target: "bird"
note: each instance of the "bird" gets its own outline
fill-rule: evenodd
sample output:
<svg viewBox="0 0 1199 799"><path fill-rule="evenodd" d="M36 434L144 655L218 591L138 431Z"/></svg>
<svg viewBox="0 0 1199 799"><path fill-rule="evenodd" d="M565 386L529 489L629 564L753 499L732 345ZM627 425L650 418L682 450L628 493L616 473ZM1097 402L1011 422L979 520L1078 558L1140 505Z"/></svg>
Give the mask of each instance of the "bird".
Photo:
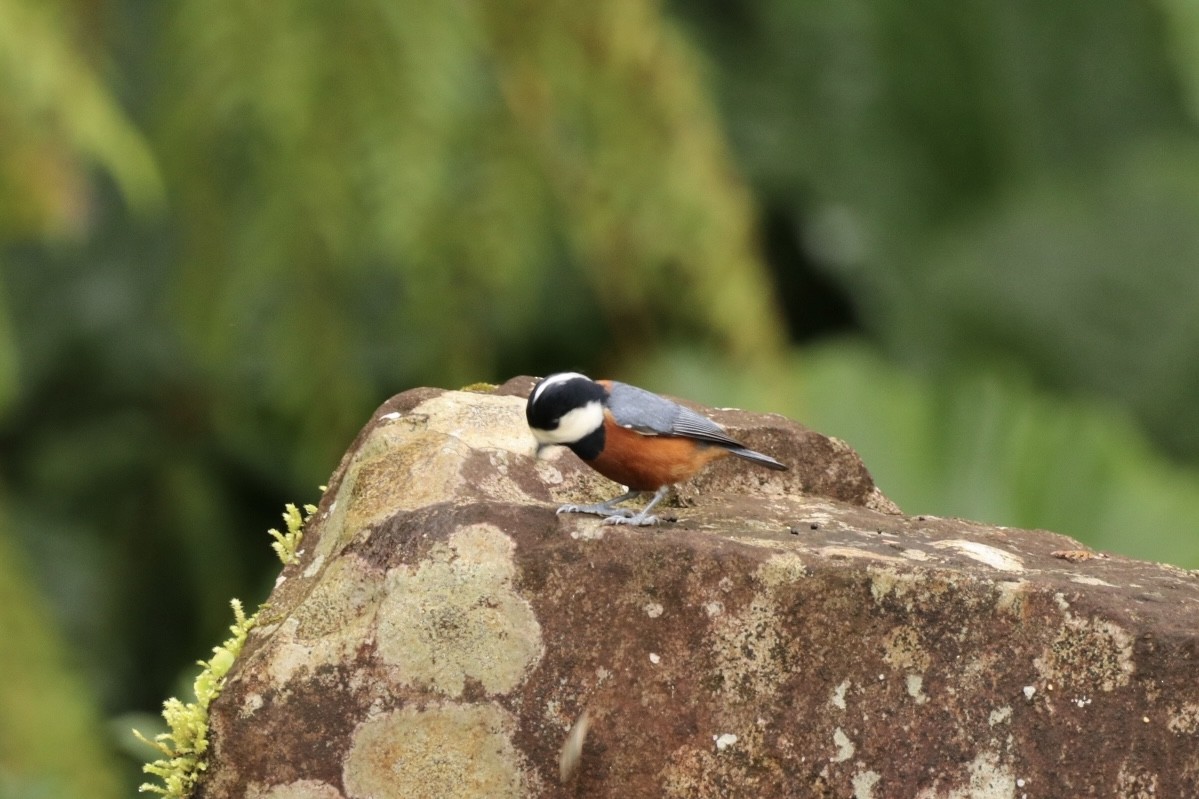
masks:
<svg viewBox="0 0 1199 799"><path fill-rule="evenodd" d="M537 443L536 454L540 457L546 448L559 445L568 447L598 473L628 488L628 493L595 505L562 505L556 512L603 515L605 524L642 526L658 524L660 520L650 513L673 485L690 478L714 460L732 455L773 470L785 470L789 467L732 439L724 428L712 420L672 400L635 386L612 380L594 380L579 372L564 372L547 375L535 384L526 403L526 420ZM647 505L639 511L614 506L649 492L655 492Z"/></svg>

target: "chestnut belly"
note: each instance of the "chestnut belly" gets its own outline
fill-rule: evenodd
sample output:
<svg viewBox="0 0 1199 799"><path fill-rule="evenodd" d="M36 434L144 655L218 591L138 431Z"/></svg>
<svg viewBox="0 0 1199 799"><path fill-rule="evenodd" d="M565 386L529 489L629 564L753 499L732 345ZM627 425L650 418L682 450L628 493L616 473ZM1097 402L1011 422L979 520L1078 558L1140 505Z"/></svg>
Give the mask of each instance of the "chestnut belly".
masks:
<svg viewBox="0 0 1199 799"><path fill-rule="evenodd" d="M670 485L687 480L710 462L730 454L724 447L677 436L650 436L616 425L605 425L604 451L587 463L602 475L633 490L654 491L664 485Z"/></svg>

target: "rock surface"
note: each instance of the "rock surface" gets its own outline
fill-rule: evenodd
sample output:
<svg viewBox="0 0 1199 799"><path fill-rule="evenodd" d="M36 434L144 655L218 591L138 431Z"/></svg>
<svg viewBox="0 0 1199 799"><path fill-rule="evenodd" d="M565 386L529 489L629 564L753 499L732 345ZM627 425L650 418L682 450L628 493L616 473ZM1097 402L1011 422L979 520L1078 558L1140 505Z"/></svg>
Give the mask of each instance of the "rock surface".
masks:
<svg viewBox="0 0 1199 799"><path fill-rule="evenodd" d="M604 528L597 517L554 514L558 502L603 500L619 492L566 451L537 462L522 414L531 379L518 377L493 393L410 390L380 407L344 458L307 530L300 559L286 568L211 713L211 758L199 796L292 799L575 797L916 797L920 799L1199 796L1199 578L1181 569L1093 554L1061 535L897 513L849 447L779 417L713 411L735 436L794 467L776 474L728 458L680 490L673 521L658 528Z"/></svg>

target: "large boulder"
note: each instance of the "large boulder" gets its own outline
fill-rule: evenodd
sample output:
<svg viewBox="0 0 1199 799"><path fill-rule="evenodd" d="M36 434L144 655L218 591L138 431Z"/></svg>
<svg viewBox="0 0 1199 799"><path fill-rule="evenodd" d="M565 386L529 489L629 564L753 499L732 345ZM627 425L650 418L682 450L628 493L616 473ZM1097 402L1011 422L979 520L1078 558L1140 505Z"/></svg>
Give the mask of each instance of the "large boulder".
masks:
<svg viewBox="0 0 1199 799"><path fill-rule="evenodd" d="M555 515L557 503L606 500L620 491L564 450L538 461L522 413L531 378L517 378L493 393L410 390L381 406L346 454L306 531L299 560L286 568L210 712L212 750L200 796L293 799L576 797L919 797L936 799L1109 796L1199 797L1199 578L1181 569L1096 554L1060 535L898 513L848 446L780 417L710 410L737 437L793 467L776 473L729 458L681 488L661 528L605 527L596 516Z"/></svg>

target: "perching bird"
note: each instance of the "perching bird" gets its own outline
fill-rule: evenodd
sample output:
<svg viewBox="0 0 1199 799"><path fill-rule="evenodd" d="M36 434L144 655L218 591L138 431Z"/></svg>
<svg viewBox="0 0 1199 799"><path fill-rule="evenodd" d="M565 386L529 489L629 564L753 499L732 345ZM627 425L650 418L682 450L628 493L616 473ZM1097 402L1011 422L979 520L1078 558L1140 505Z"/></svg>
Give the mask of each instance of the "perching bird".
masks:
<svg viewBox="0 0 1199 799"><path fill-rule="evenodd" d="M665 496L671 485L687 480L712 461L731 454L774 470L787 470L786 466L737 442L717 423L667 398L627 384L608 380L595 381L578 372L552 374L539 381L531 392L526 407L527 422L538 444L537 453L552 445L565 445L602 475L629 488L628 493L596 505L562 505L557 513L574 512L605 515L604 524L656 525L659 519L649 513ZM655 495L640 512L613 506L651 490Z"/></svg>

